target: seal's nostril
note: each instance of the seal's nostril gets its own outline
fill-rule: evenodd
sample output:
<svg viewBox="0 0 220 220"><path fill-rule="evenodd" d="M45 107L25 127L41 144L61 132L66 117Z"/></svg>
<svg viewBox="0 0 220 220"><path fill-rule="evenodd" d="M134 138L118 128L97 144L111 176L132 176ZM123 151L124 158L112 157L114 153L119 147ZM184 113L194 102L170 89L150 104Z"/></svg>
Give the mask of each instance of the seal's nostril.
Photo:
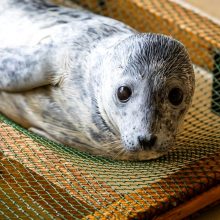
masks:
<svg viewBox="0 0 220 220"><path fill-rule="evenodd" d="M145 137L141 136L138 137L138 140L141 147L145 150L147 150L154 146L157 140L157 137L154 135L152 135L149 140Z"/></svg>
<svg viewBox="0 0 220 220"><path fill-rule="evenodd" d="M154 135L152 135L149 141L151 146L154 146L157 140L157 137Z"/></svg>

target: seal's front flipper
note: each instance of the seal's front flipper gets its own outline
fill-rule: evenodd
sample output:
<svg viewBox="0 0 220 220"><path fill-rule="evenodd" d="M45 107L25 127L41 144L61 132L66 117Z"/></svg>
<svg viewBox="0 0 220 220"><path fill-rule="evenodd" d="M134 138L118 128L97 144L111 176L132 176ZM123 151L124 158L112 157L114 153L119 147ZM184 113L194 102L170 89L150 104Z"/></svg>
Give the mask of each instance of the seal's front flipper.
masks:
<svg viewBox="0 0 220 220"><path fill-rule="evenodd" d="M4 91L13 92L17 92L24 91L43 86L51 84L52 85L56 85L60 80L61 76L59 76L58 71L54 67L54 62L55 52L53 46L49 45L37 45L32 47L25 47L25 46L17 48L0 48L0 90Z"/></svg>
<svg viewBox="0 0 220 220"><path fill-rule="evenodd" d="M36 134L44 137L48 139L57 143L59 143L57 141L46 132L45 131L38 128L32 127L31 126L28 130Z"/></svg>

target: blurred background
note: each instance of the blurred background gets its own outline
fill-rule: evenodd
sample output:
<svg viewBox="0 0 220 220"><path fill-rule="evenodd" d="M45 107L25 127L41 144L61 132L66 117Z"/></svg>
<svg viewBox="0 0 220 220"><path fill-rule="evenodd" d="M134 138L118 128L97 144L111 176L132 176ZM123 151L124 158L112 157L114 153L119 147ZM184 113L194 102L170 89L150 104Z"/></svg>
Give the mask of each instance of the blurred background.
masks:
<svg viewBox="0 0 220 220"><path fill-rule="evenodd" d="M219 19L220 19L220 0L185 0L184 2L190 3L192 5L207 13L213 17L215 17Z"/></svg>

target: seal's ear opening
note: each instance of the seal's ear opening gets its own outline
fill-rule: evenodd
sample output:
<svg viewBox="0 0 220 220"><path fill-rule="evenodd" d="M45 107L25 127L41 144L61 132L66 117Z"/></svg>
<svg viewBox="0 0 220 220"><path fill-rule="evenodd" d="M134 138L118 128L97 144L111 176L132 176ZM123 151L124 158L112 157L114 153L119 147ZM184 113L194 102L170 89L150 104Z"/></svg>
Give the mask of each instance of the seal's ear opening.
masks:
<svg viewBox="0 0 220 220"><path fill-rule="evenodd" d="M216 113L220 116L220 50L218 50L214 55L214 62L213 75L214 73L213 82L212 99L212 111Z"/></svg>

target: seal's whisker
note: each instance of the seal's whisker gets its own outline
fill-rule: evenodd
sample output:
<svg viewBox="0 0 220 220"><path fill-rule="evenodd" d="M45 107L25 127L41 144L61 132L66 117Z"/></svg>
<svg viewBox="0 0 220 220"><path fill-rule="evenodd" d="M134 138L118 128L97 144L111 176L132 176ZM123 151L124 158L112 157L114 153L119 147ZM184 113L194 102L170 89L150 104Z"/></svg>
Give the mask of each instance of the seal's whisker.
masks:
<svg viewBox="0 0 220 220"><path fill-rule="evenodd" d="M118 144L122 141L118 140L113 141L108 143L107 141L107 143L100 145L103 147L105 147L110 146L114 144Z"/></svg>
<svg viewBox="0 0 220 220"><path fill-rule="evenodd" d="M124 153L124 149L123 148L113 157L113 161L114 160L118 158Z"/></svg>

